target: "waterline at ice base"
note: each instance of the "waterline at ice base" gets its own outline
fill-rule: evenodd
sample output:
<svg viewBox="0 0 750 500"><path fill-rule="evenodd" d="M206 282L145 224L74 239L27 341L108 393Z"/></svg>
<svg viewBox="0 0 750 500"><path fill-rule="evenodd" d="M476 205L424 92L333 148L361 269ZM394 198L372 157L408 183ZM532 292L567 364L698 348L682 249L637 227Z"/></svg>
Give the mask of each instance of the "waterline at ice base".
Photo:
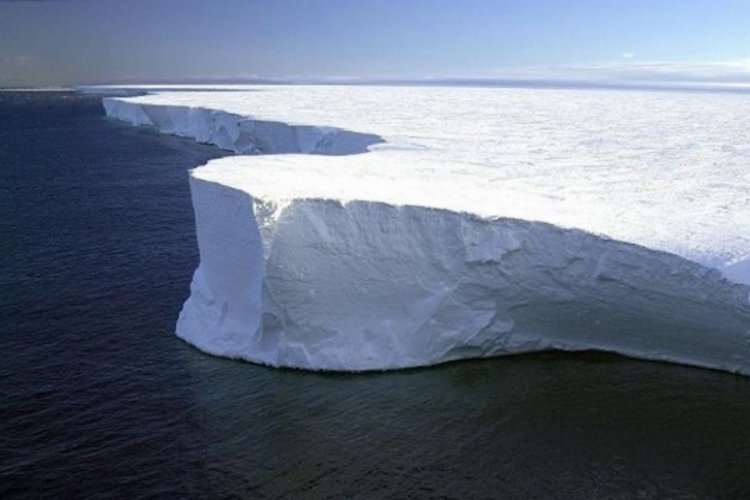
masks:
<svg viewBox="0 0 750 500"><path fill-rule="evenodd" d="M210 91L156 91L144 96L105 98L107 115L239 152L192 170L190 180L201 260L177 324L177 335L207 352L269 365L319 370L364 371L424 366L459 359L549 350L599 350L750 375L750 147L743 146L750 101L736 94L586 90L333 86L262 86Z"/></svg>

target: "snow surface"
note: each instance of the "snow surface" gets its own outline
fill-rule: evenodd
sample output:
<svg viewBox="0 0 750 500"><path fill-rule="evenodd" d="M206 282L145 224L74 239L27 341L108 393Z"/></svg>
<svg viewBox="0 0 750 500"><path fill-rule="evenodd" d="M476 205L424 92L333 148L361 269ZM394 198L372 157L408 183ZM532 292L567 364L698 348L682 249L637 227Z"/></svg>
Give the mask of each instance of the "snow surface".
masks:
<svg viewBox="0 0 750 500"><path fill-rule="evenodd" d="M279 366L344 370L386 369L431 364L453 359L549 349L600 349L648 359L660 359L750 374L750 185L749 96L733 94L419 87L263 86L198 92L172 91L131 98L105 98L108 115L252 155L216 159L190 173L201 261L177 326L177 334L208 352Z"/></svg>

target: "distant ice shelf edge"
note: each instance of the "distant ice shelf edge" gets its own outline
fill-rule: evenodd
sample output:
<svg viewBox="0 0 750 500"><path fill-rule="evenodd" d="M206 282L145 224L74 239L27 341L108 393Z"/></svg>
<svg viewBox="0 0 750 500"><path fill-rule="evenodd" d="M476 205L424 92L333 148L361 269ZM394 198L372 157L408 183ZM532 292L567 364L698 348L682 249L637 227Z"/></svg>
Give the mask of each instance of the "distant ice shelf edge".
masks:
<svg viewBox="0 0 750 500"><path fill-rule="evenodd" d="M728 280L718 271L670 253L546 223L509 218L485 218L469 213L424 206L398 205L372 199L288 198L246 188L230 179L263 167L261 157L239 156L211 162L190 172L190 184L201 260L177 323L176 334L205 352L277 367L346 371L386 370L431 365L452 360L551 350L575 351L599 350L641 359L665 361L750 375L750 286ZM227 112L183 106L146 104L120 98L103 98L106 115L137 125L150 125L167 134L187 137L241 154L300 153L331 155L379 155L366 150L370 145L383 141L377 136L328 127L304 126L257 120Z"/></svg>

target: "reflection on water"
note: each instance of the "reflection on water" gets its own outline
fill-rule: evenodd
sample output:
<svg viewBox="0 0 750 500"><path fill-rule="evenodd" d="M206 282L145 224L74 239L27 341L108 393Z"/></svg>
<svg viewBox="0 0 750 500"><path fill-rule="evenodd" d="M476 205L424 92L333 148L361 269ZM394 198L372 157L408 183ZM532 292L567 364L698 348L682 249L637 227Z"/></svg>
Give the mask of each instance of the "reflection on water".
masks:
<svg viewBox="0 0 750 500"><path fill-rule="evenodd" d="M106 121L95 98L42 94L0 95L0 185L9 196L1 196L0 328L0 496L102 497L150 498L156 496L279 498L363 497L368 498L750 498L750 379L709 371L629 360L600 354L547 354L455 363L427 369L354 375L311 373L277 370L205 356L178 340L171 332L197 259L185 170L217 154L215 150Z"/></svg>

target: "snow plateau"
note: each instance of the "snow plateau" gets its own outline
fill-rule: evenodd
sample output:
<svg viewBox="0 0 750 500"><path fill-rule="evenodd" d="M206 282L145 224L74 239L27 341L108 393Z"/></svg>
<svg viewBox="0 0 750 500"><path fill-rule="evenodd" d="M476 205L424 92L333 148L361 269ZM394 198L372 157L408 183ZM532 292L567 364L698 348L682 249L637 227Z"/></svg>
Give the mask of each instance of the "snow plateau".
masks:
<svg viewBox="0 0 750 500"><path fill-rule="evenodd" d="M611 351L638 358L671 361L750 375L750 152L747 131L750 101L746 95L519 89L283 86L160 92L138 97L103 99L107 115L246 154L217 160L191 171L190 180L201 260L177 325L177 335L208 352L276 366L354 371L427 365L455 359L555 349Z"/></svg>

